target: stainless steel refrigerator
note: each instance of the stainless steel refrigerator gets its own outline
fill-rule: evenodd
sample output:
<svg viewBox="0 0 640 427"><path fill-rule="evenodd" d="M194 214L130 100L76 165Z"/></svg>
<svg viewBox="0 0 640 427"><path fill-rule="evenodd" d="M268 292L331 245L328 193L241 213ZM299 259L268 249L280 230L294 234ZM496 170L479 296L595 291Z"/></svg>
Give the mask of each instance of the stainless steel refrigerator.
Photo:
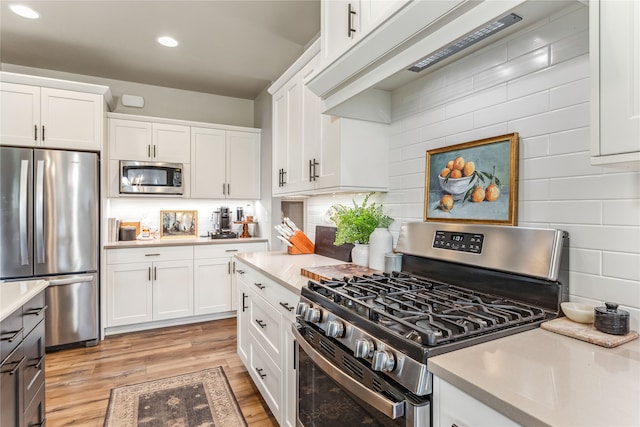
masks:
<svg viewBox="0 0 640 427"><path fill-rule="evenodd" d="M42 278L49 281L49 286L46 290L46 347L50 349L73 344L95 345L98 341L99 324L98 307L99 195L99 159L96 153L9 147L0 147L0 281L10 281L33 278Z"/></svg>

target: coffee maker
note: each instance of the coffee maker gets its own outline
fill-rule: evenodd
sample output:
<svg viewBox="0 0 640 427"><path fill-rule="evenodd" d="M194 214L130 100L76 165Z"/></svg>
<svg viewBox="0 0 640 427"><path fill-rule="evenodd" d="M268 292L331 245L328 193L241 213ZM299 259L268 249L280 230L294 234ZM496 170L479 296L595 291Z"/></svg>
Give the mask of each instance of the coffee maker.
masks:
<svg viewBox="0 0 640 427"><path fill-rule="evenodd" d="M214 239L235 238L237 237L237 233L231 231L232 227L232 213L228 207L222 207L218 210L213 212L214 232L211 236Z"/></svg>

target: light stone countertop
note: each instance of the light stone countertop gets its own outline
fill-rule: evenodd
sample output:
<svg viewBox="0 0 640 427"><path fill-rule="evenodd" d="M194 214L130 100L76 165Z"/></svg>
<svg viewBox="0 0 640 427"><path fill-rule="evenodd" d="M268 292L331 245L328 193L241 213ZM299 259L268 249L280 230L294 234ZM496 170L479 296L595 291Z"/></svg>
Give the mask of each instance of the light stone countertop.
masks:
<svg viewBox="0 0 640 427"><path fill-rule="evenodd" d="M175 246L208 245L225 244L251 243L260 242L267 242L269 239L256 237L250 238L220 239L213 239L205 237L200 237L196 238L172 238L145 240L120 241L116 242L107 242L103 245L105 249L133 248L146 247Z"/></svg>
<svg viewBox="0 0 640 427"><path fill-rule="evenodd" d="M640 340L635 340L615 348L609 349L538 328L437 356L428 359L428 370L444 380L522 425L573 426L601 426L605 427L640 426Z"/></svg>
<svg viewBox="0 0 640 427"><path fill-rule="evenodd" d="M48 282L44 280L24 280L26 281L6 282L0 282L0 321L2 321L48 286Z"/></svg>
<svg viewBox="0 0 640 427"><path fill-rule="evenodd" d="M301 289L308 283L309 278L301 275L301 269L304 267L313 267L343 264L346 262L335 259L315 254L309 254L289 255L286 251L274 252L258 252L235 254L236 258L249 264L259 272L276 281L294 293L299 294Z"/></svg>
<svg viewBox="0 0 640 427"><path fill-rule="evenodd" d="M640 339L612 349L605 348L538 328L437 356L428 359L428 369L444 380L522 425L636 427L640 426ZM297 293L310 280L300 274L300 268L340 264L341 261L317 255L289 255L285 252L257 252L236 255L237 259L244 261L261 273Z"/></svg>

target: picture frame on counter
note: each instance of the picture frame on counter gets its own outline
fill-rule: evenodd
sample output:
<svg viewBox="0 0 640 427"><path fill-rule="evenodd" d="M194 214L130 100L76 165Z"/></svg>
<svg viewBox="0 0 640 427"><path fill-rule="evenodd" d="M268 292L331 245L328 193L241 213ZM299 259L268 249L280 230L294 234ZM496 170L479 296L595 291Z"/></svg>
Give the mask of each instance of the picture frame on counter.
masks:
<svg viewBox="0 0 640 427"><path fill-rule="evenodd" d="M517 226L518 159L519 135L515 132L507 134L430 150L426 153L424 221L495 224Z"/></svg>
<svg viewBox="0 0 640 427"><path fill-rule="evenodd" d="M197 210L162 210L160 213L160 238L195 238L198 236L197 231Z"/></svg>

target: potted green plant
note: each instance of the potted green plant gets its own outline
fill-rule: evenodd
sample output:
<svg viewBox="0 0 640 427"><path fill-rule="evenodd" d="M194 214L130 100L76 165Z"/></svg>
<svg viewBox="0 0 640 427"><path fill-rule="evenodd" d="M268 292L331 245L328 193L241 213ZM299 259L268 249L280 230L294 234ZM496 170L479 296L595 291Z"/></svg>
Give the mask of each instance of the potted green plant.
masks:
<svg viewBox="0 0 640 427"><path fill-rule="evenodd" d="M355 245L352 251L352 258L353 262L360 265L369 266L369 244L372 233L378 228L386 231L394 219L384 213L382 204L378 204L374 202L369 203L369 197L375 193L368 193L360 205L353 199L353 206L338 204L331 206L330 218L336 225L337 229L334 244L338 246L347 243L351 243ZM385 237L385 241L392 242ZM390 232L387 236L391 237Z"/></svg>

